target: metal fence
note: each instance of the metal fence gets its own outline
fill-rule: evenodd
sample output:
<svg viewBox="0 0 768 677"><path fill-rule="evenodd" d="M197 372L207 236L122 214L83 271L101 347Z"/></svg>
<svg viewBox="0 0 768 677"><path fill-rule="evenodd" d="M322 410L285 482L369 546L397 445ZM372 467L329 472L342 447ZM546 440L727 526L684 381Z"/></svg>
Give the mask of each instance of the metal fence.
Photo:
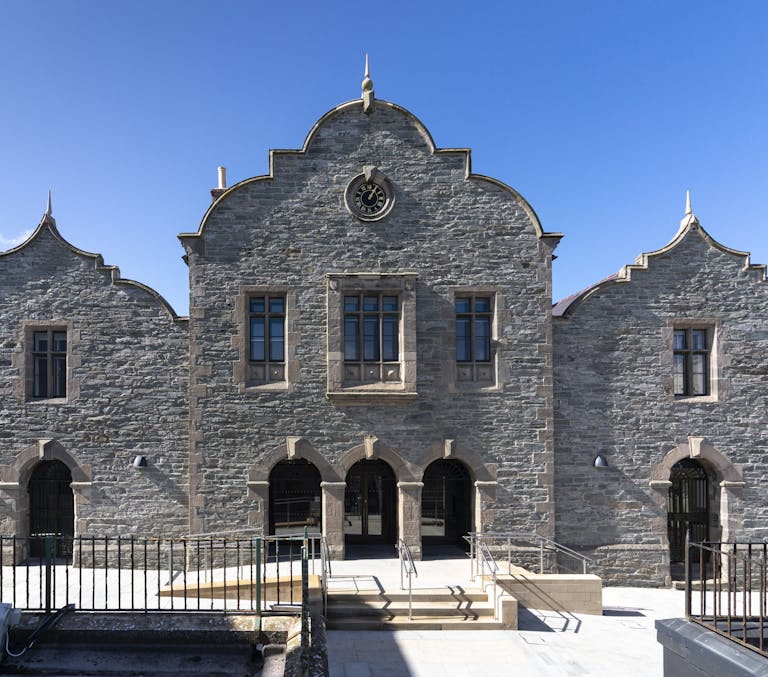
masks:
<svg viewBox="0 0 768 677"><path fill-rule="evenodd" d="M735 543L686 543L686 614L689 619L715 632L768 657L768 543L739 542Z"/></svg>
<svg viewBox="0 0 768 677"><path fill-rule="evenodd" d="M103 537L0 537L0 601L25 610L49 611L73 603L78 610L150 612L155 611L200 611L230 613L302 613L302 587L309 593L311 576L320 589L325 583L321 536L305 535L294 536L189 537L176 539L140 538L129 536Z"/></svg>

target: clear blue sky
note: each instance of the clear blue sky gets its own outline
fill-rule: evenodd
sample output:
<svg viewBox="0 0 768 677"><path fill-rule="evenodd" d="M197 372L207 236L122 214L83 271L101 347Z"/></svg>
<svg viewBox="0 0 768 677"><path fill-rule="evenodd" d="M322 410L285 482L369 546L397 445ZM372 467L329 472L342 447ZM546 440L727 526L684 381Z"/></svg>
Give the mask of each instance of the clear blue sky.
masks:
<svg viewBox="0 0 768 677"><path fill-rule="evenodd" d="M103 254L106 262L164 294L179 314L187 314L187 272L176 233L196 230L209 202L218 164L227 166L230 183L267 172L268 148L299 148L312 124L329 108L359 96L365 51L369 52L376 95L409 108L427 125L439 147L472 147L474 171L501 179L521 192L535 208L546 230L565 232L554 267L554 297L558 299L619 269L641 252L659 248L673 236L683 215L685 189L692 189L694 210L705 228L725 245L753 252L753 262L768 263L768 1L667 1L409 2L370 3L217 1L45 2L0 2L0 249L7 249L40 221L49 187L59 230L74 246Z"/></svg>

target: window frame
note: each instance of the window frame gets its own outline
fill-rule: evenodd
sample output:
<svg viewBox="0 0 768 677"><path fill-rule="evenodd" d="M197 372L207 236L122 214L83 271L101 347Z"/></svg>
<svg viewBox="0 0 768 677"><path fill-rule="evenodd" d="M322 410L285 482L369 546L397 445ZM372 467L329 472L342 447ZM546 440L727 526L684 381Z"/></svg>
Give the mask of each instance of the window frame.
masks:
<svg viewBox="0 0 768 677"><path fill-rule="evenodd" d="M416 273L378 273L326 273L327 299L327 397L337 404L390 404L417 398L416 366ZM345 319L347 314L354 315L356 311L345 312L345 298L355 296L360 299L360 310L358 316L362 319L365 314L362 304L365 296L379 298L380 319L378 330L380 351L378 360L364 360L363 327L359 328L360 360L345 360ZM387 314L382 308L383 297L397 297L399 318L397 331L398 361L384 360L382 350L383 317Z"/></svg>
<svg viewBox="0 0 768 677"><path fill-rule="evenodd" d="M24 320L21 324L18 336L21 350L16 355L12 362L19 370L20 377L13 387L13 392L20 402L32 405L43 404L60 404L71 402L79 397L80 382L74 375L74 370L81 365L78 349L80 337L70 321L54 320L47 322ZM51 339L54 333L63 333L66 337L66 351L45 350L48 357L53 354L64 357L64 394L51 392L52 361L47 365L48 385L48 395L44 396L35 395L35 357L43 352L35 350L35 335L45 332L48 336L49 345L52 349Z"/></svg>
<svg viewBox="0 0 768 677"><path fill-rule="evenodd" d="M297 321L296 298L295 290L286 285L242 285L234 303L234 312L237 318L238 333L233 338L233 346L238 354L233 366L233 377L240 393L258 393L267 391L284 392L291 392L298 377L298 365L296 361L296 349L299 339L296 329ZM251 359L251 319L258 316L264 317L265 321L264 350L265 360ZM269 321L270 317L283 317L283 360L271 359ZM252 312L251 300L263 296L265 300L265 312ZM276 299L283 298L283 313L269 310L269 298Z"/></svg>
<svg viewBox="0 0 768 677"><path fill-rule="evenodd" d="M708 319L700 320L675 320L669 323L669 335L667 341L667 363L669 367L669 391L671 399L675 402L714 402L719 400L719 373L718 357L719 343L717 321ZM704 381L705 393L696 393L693 389L693 355L704 355ZM680 393L676 392L677 368L677 356L681 356L684 363L683 370L684 392ZM692 338L695 331L704 331L706 344L705 349L693 348ZM686 342L686 348L676 348L676 339L677 333L685 330Z"/></svg>
<svg viewBox="0 0 768 677"><path fill-rule="evenodd" d="M445 369L449 376L449 391L472 393L497 392L502 389L502 380L500 370L500 357L504 344L500 337L500 316L504 305L501 290L494 285L461 285L451 287L449 292L450 310L450 333L447 338L450 348L450 361L446 360ZM476 337L474 304L477 298L486 298L490 300L490 310L480 314L489 318L489 360L476 360L475 337ZM457 360L457 319L459 315L471 317L471 360ZM459 299L472 299L472 313L457 313L456 304Z"/></svg>

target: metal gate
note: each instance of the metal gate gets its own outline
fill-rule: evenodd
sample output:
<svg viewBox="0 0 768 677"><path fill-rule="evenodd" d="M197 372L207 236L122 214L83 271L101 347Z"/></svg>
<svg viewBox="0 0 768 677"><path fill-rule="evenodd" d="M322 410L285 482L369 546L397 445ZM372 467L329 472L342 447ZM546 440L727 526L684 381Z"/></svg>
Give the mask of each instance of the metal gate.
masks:
<svg viewBox="0 0 768 677"><path fill-rule="evenodd" d="M71 487L72 478L70 470L63 462L55 461L41 461L33 470L28 487L29 497L30 557L45 557L45 537L54 537L55 557L71 559L72 553L72 538L74 534L74 499Z"/></svg>
<svg viewBox="0 0 768 677"><path fill-rule="evenodd" d="M690 530L692 542L703 542L709 540L709 517L708 480L706 471L700 463L692 459L685 459L672 466L670 477L671 483L668 499L668 534L670 546L670 562L681 562L685 560L685 546L686 532Z"/></svg>

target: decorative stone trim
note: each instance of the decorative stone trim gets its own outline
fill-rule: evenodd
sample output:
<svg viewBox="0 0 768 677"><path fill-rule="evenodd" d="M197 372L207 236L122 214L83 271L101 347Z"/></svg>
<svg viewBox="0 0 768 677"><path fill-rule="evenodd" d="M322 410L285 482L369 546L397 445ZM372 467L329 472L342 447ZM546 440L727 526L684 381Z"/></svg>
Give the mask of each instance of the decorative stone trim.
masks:
<svg viewBox="0 0 768 677"><path fill-rule="evenodd" d="M254 488L269 487L270 483L269 481L255 480L248 480L246 483L249 488Z"/></svg>
<svg viewBox="0 0 768 677"><path fill-rule="evenodd" d="M732 481L724 480L720 482L720 488L737 489L742 489L746 487L746 482L742 481Z"/></svg>
<svg viewBox="0 0 768 677"><path fill-rule="evenodd" d="M668 490L672 486L672 482L668 480L650 480L649 485L652 489L659 490Z"/></svg>
<svg viewBox="0 0 768 677"><path fill-rule="evenodd" d="M424 482L412 481L397 481L397 487L400 488L416 487L421 488L424 486Z"/></svg>

